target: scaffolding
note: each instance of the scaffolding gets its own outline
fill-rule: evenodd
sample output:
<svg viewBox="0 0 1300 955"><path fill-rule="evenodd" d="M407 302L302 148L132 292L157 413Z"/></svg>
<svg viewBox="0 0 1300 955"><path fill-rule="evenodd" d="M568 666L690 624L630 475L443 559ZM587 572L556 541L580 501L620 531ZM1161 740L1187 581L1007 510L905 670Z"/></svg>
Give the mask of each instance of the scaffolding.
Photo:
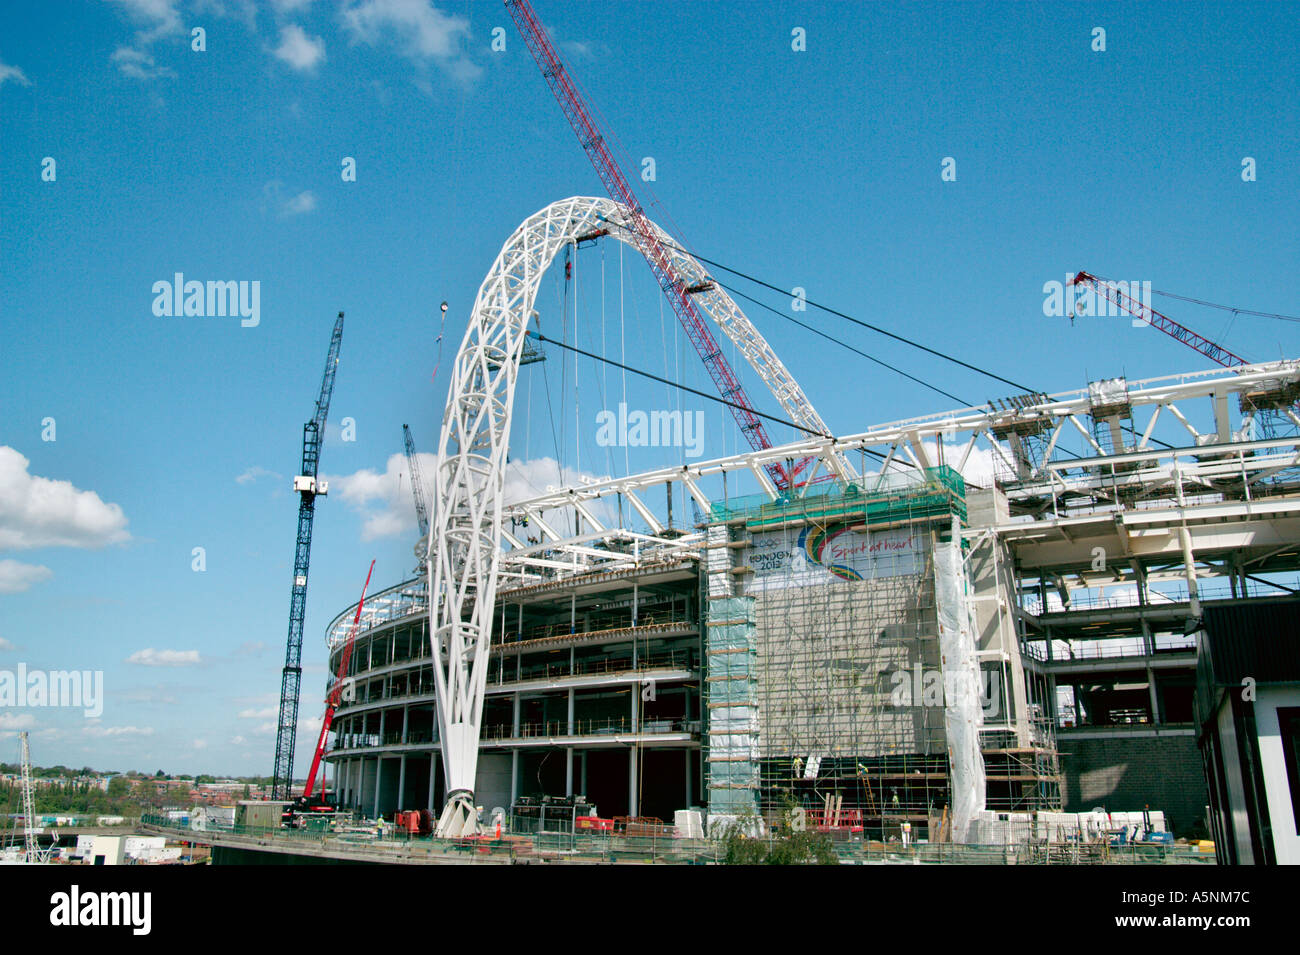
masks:
<svg viewBox="0 0 1300 955"><path fill-rule="evenodd" d="M971 671L955 684L951 644L946 664L935 581L937 555L960 574L960 553L954 539L966 515L963 481L951 467L865 478L861 486L814 488L799 496L734 500L712 506L708 531L706 687L710 716L708 767L711 815L723 804L728 813L758 812L767 826L783 823L816 828L845 837L945 839L952 828L955 765L966 777L961 792L984 792L976 726L956 733L966 740L964 752L953 749L954 685L968 698L979 677L972 650L963 664ZM726 713L725 723L714 723L714 713Z"/></svg>

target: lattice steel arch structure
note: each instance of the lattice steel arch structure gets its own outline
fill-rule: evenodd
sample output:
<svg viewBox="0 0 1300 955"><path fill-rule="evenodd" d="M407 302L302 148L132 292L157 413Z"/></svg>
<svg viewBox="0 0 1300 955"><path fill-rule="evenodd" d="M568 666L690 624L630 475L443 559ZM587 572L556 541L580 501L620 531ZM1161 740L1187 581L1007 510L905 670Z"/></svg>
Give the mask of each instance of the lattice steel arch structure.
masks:
<svg viewBox="0 0 1300 955"><path fill-rule="evenodd" d="M505 244L480 288L455 364L439 441L435 516L429 557L430 621L439 726L448 799L439 822L439 835L456 836L476 831L473 796L494 603L502 549L502 494L517 376L538 286L552 260L567 245L608 235L637 249L636 219L624 205L605 198L573 197L553 203L524 220ZM792 376L738 306L691 255L673 250L673 264L698 308L721 328L760 376L791 420L809 431L829 437L828 430ZM853 474L843 457L831 453L827 468L846 481ZM657 225L647 223L666 247L674 244Z"/></svg>

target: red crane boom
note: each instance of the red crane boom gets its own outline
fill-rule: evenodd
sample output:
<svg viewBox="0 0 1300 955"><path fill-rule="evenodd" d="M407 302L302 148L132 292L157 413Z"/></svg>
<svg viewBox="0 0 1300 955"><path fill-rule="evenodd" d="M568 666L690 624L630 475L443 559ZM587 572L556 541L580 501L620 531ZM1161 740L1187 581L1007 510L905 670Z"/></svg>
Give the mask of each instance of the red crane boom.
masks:
<svg viewBox="0 0 1300 955"><path fill-rule="evenodd" d="M629 210L635 230L635 240L693 345L701 357L721 397L734 404L730 410L753 450L763 450L772 446L761 419L753 413L753 405L689 295L686 284L675 268L667 251L650 227L640 203L610 152L583 99L571 81L561 60L528 0L505 0L505 5L541 71L603 183L608 195ZM780 488L788 487L790 482L784 467L778 464L767 468Z"/></svg>
<svg viewBox="0 0 1300 955"><path fill-rule="evenodd" d="M1070 281L1069 285L1082 285L1090 288L1130 314L1147 322L1153 326L1196 350L1224 367L1234 367L1249 364L1249 362L1135 299L1108 282L1088 272L1080 271Z"/></svg>
<svg viewBox="0 0 1300 955"><path fill-rule="evenodd" d="M340 699L352 656L360 617L375 561L372 560L352 624L346 640L335 681L329 692L320 735L315 751L310 771L303 792L303 801L309 801L313 792L317 774L322 760L334 714Z"/></svg>

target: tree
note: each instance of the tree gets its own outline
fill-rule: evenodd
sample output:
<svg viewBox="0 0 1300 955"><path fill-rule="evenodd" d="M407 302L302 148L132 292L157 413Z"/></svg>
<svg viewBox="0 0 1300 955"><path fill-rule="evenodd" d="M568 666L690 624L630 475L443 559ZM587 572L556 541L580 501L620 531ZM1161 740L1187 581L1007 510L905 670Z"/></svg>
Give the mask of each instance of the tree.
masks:
<svg viewBox="0 0 1300 955"><path fill-rule="evenodd" d="M829 837L824 834L795 828L790 821L795 818L797 808L792 799L787 798L785 810L781 816L783 823L773 827L770 837L756 837L750 834L760 831L757 814L751 814L728 825L721 834L724 852L723 865L835 865L839 862Z"/></svg>

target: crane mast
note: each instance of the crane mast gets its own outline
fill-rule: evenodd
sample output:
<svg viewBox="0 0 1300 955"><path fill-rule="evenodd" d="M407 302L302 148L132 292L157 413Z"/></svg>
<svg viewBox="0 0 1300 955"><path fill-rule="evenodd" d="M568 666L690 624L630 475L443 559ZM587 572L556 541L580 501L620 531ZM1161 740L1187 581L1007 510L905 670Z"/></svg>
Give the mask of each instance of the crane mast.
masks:
<svg viewBox="0 0 1300 955"><path fill-rule="evenodd" d="M1194 349L1224 367L1234 367L1249 364L1246 360L1137 300L1111 283L1085 271L1079 271L1068 284L1088 287L1120 308Z"/></svg>
<svg viewBox="0 0 1300 955"><path fill-rule="evenodd" d="M37 842L37 832L30 759L29 733L23 730L20 734L20 762L26 860L30 864L38 861L40 854Z"/></svg>
<svg viewBox="0 0 1300 955"><path fill-rule="evenodd" d="M404 443L410 478L421 538L421 544L417 545L417 555L423 562L424 554L420 552L427 549L427 540L430 528L428 512L422 479L416 455L415 445L408 425L403 424Z"/></svg>
<svg viewBox="0 0 1300 955"><path fill-rule="evenodd" d="M636 245L646 260L690 340L700 356L721 397L731 403L731 412L752 449L762 450L773 446L761 420L753 411L753 405L691 298L692 292L677 270L667 250L651 228L641 205L608 148L583 99L570 79L561 60L528 0L505 0L505 5L565 115L601 179L610 198L624 205L629 211L634 228ZM787 488L791 477L783 465L773 464L767 468L779 488Z"/></svg>
<svg viewBox="0 0 1300 955"><path fill-rule="evenodd" d="M317 480L320 454L343 334L344 314L340 312L334 325L325 368L313 418L303 426L302 471L293 480L293 489L300 497L285 665L282 672L275 760L272 787L272 799L287 800L291 798L301 676L301 653L315 498L327 494L328 484Z"/></svg>

